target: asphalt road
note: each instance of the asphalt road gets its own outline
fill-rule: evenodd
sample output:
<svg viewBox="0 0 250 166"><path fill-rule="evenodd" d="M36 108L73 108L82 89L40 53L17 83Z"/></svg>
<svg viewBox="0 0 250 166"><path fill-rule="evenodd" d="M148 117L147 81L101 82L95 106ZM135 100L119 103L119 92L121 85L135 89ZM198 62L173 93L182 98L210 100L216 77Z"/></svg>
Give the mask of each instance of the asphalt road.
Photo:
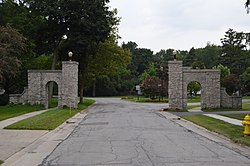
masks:
<svg viewBox="0 0 250 166"><path fill-rule="evenodd" d="M57 165L66 166L70 165L93 166L181 166L211 166L215 165L222 166L250 166L250 157L239 153L237 149L213 141L195 133L181 126L173 120L164 117L157 110L165 106L164 104L145 104L128 102L117 99L106 98L104 99L94 99L98 102L89 110L89 114L84 118L80 124L68 138L64 141L43 161L42 165Z"/></svg>

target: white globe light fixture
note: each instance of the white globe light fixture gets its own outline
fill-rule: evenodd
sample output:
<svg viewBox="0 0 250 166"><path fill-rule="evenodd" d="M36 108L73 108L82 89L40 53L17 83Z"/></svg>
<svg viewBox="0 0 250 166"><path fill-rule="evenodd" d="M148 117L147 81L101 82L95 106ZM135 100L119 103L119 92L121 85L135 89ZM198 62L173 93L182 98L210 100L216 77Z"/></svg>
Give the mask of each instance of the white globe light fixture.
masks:
<svg viewBox="0 0 250 166"><path fill-rule="evenodd" d="M70 59L71 62L72 60L73 52L69 51L71 52L68 52L68 55Z"/></svg>
<svg viewBox="0 0 250 166"><path fill-rule="evenodd" d="M174 60L176 60L177 51L175 49L173 52Z"/></svg>
<svg viewBox="0 0 250 166"><path fill-rule="evenodd" d="M67 35L63 35L62 38L62 40L66 40L67 39Z"/></svg>

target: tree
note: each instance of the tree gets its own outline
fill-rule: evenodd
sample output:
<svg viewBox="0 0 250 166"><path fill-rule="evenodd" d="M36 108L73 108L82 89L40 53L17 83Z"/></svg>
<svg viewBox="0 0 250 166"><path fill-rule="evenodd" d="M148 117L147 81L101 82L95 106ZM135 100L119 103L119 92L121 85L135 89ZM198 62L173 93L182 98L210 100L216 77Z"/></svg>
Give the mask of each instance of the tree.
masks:
<svg viewBox="0 0 250 166"><path fill-rule="evenodd" d="M243 93L250 92L250 67L248 67L243 74L240 75L240 79L243 85Z"/></svg>
<svg viewBox="0 0 250 166"><path fill-rule="evenodd" d="M246 10L247 8L247 13L249 13L250 0L247 0L245 4Z"/></svg>
<svg viewBox="0 0 250 166"><path fill-rule="evenodd" d="M190 96L194 96L192 95L196 96L198 91L202 90L201 89L201 86L198 82L194 81L193 81L189 83L187 89L188 91Z"/></svg>
<svg viewBox="0 0 250 166"><path fill-rule="evenodd" d="M213 67L213 69L219 69L220 71L220 77L221 83L225 78L226 77L229 75L230 75L230 69L226 66L224 66L221 64L218 65Z"/></svg>
<svg viewBox="0 0 250 166"><path fill-rule="evenodd" d="M145 70L144 71L139 77L140 82L142 82L148 78L148 77L152 76L156 76L157 74L157 70L155 64L151 63L149 66L149 68Z"/></svg>
<svg viewBox="0 0 250 166"><path fill-rule="evenodd" d="M226 92L230 95L231 95L236 92L241 90L240 81L238 77L236 76L238 75L233 74L229 74L231 75L226 76L222 83L222 86L226 88Z"/></svg>
<svg viewBox="0 0 250 166"><path fill-rule="evenodd" d="M131 71L132 75L136 76L137 77L143 73L149 66L152 62L153 64L153 51L149 50L151 49L141 48L137 48L137 44L133 42L129 42L126 44L123 43L122 48L128 49L131 52L132 56L132 60L128 67Z"/></svg>
<svg viewBox="0 0 250 166"><path fill-rule="evenodd" d="M161 81L158 77L154 76L150 76L152 77L149 77L142 83L141 88L144 95L149 96L152 100L158 98L156 97L160 95L161 86L158 85L161 85Z"/></svg>
<svg viewBox="0 0 250 166"><path fill-rule="evenodd" d="M26 45L25 43L25 39L18 31L14 29L9 26L5 27L0 27L0 86L6 90L6 92L9 92L10 80L16 76L19 73L21 65L21 60L20 62L19 58L25 49Z"/></svg>
<svg viewBox="0 0 250 166"><path fill-rule="evenodd" d="M94 1L90 0L58 0L54 1L46 0L27 0L27 5L32 12L37 13L45 20L44 24L40 27L38 32L39 39L37 45L41 46L41 54L52 53L53 51L54 60L52 64L52 69L53 69L59 53L62 60L67 59L68 61L67 52L72 51L74 55L73 59L79 62L80 94L80 102L82 102L83 98L84 81L85 69L87 65L89 57L94 56L97 50L99 42L104 42L109 36L113 36L116 34L110 34L115 32L115 27L119 22L119 18L116 17L116 10L110 10L107 4L110 0L98 0ZM61 38L65 33L68 37L67 41L64 42L63 46L60 44L62 43Z"/></svg>
<svg viewBox="0 0 250 166"><path fill-rule="evenodd" d="M184 59L184 62L183 62L185 66L191 66L194 61L196 60L196 56L195 49L192 47L187 55Z"/></svg>
<svg viewBox="0 0 250 166"><path fill-rule="evenodd" d="M169 61L174 59L174 49L170 49L164 50L163 49L161 50L154 55L154 61L159 64L162 64L163 62L167 63Z"/></svg>
<svg viewBox="0 0 250 166"><path fill-rule="evenodd" d="M193 62L191 66L193 70L194 69L204 69L205 68L205 64L203 62L199 61L194 61L196 62Z"/></svg>
<svg viewBox="0 0 250 166"><path fill-rule="evenodd" d="M99 44L96 54L88 60L89 62L86 68L85 72L86 72L85 76L85 80L84 78L86 84L90 84L93 83L93 96L95 96L95 90L96 80L97 78L106 76L115 75L119 73L119 70L121 70L125 69L130 62L131 60L131 55L128 51L123 49L116 44L113 40L107 40L104 42Z"/></svg>
<svg viewBox="0 0 250 166"><path fill-rule="evenodd" d="M203 62L206 68L210 69L214 66L218 65L219 63L219 58L221 54L221 47L208 43L207 44L205 48L199 48L195 50L196 58L197 56L197 61L199 61Z"/></svg>
<svg viewBox="0 0 250 166"><path fill-rule="evenodd" d="M246 54L245 54L243 49L246 48L245 41L245 36L243 32L237 32L232 29L229 29L226 33L224 38L222 40L221 38L222 46L222 53L220 59L221 64L228 67L232 73L237 75L238 76L245 71L246 63Z"/></svg>

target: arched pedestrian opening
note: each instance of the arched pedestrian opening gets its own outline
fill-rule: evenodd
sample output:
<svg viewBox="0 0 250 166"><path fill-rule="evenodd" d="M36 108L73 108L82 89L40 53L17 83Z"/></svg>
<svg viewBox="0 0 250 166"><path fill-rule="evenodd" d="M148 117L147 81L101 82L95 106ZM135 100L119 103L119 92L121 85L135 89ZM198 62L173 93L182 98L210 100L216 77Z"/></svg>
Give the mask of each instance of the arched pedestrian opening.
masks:
<svg viewBox="0 0 250 166"><path fill-rule="evenodd" d="M201 90L202 92L202 87L200 83L196 81L192 81L188 83L187 88L187 98L189 102L200 102L202 99Z"/></svg>
<svg viewBox="0 0 250 166"><path fill-rule="evenodd" d="M49 81L46 85L46 108L51 108L58 107L59 105L59 101L58 103L59 97L58 84L54 81Z"/></svg>

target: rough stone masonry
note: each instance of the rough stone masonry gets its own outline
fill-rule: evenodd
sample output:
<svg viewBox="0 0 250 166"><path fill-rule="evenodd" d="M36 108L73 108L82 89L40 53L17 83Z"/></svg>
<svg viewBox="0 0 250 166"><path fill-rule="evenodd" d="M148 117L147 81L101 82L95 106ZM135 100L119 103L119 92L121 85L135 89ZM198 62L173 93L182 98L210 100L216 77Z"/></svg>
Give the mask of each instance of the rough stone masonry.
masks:
<svg viewBox="0 0 250 166"><path fill-rule="evenodd" d="M62 70L29 70L28 73L28 89L24 91L21 95L19 94L10 95L10 102L13 103L27 103L27 102L31 104L42 104L46 106L47 109L48 107L48 84L51 82L55 82L58 86L58 107L69 106L67 107L77 108L78 106L78 62L70 61L66 61L62 62Z"/></svg>

